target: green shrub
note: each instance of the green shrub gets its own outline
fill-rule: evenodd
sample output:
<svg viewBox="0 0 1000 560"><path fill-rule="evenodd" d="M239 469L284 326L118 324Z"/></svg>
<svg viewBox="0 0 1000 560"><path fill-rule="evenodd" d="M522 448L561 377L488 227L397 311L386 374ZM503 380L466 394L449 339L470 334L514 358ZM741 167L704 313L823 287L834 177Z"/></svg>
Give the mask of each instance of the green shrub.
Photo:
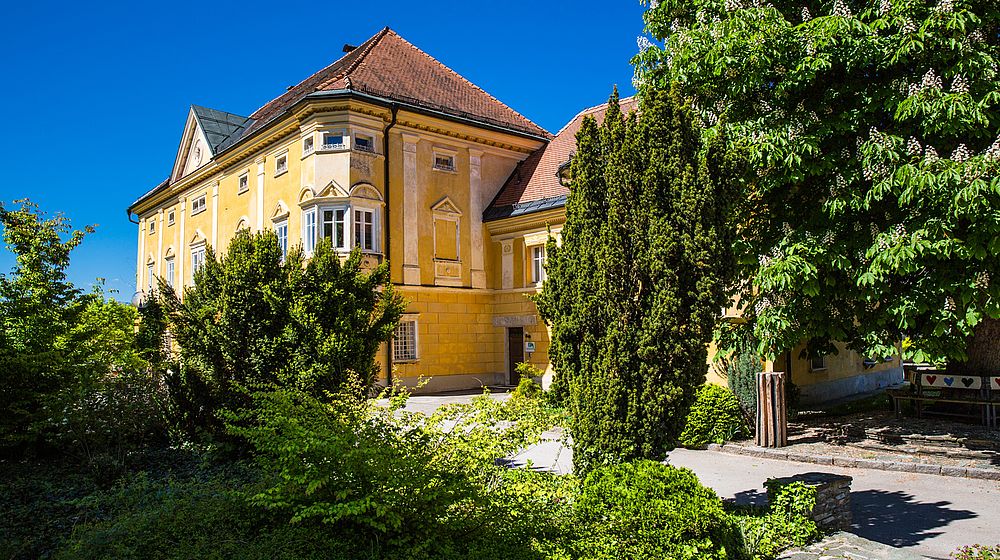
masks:
<svg viewBox="0 0 1000 560"><path fill-rule="evenodd" d="M522 373L522 376L516 388L512 393L512 397L519 398L539 398L542 394L542 387L529 376ZM519 374L521 367L528 364L518 364Z"/></svg>
<svg viewBox="0 0 1000 560"><path fill-rule="evenodd" d="M585 477L577 504L577 514L586 528L587 537L581 545L583 558L594 559L633 558L669 558L679 560L744 558L745 554L738 538L738 532L730 516L723 511L721 501L713 491L701 485L691 471L677 468L646 460L598 468Z"/></svg>
<svg viewBox="0 0 1000 560"><path fill-rule="evenodd" d="M774 489L772 494L773 500L766 511L747 510L746 514L735 516L741 532L743 541L753 560L769 560L775 558L780 552L794 546L802 546L816 539L821 534L811 516L816 503L816 489L801 482L795 482Z"/></svg>
<svg viewBox="0 0 1000 560"><path fill-rule="evenodd" d="M1000 560L1000 544L993 546L987 546L976 544L969 546L963 546L951 554L951 558L955 560Z"/></svg>
<svg viewBox="0 0 1000 560"><path fill-rule="evenodd" d="M80 560L234 558L258 560L275 559L345 559L355 557L346 551L346 544L308 527L289 525L285 518L249 505L243 494L255 488L248 478L253 476L251 470L243 474L235 473L218 474L202 480L154 480L142 473L109 492L92 496L82 501L101 514L100 518L77 527L67 541L53 557L58 560Z"/></svg>
<svg viewBox="0 0 1000 560"><path fill-rule="evenodd" d="M738 401L730 390L713 384L705 384L698 391L695 402L688 413L680 440L681 445L690 448L698 448L710 443L721 443L748 434L747 425Z"/></svg>
<svg viewBox="0 0 1000 560"><path fill-rule="evenodd" d="M510 525L525 519L524 508L508 505L509 470L496 462L537 440L548 417L536 399L511 399L503 403L484 394L469 404L451 404L428 415L403 410L407 393L390 391L387 405L360 396L357 386L351 384L323 399L286 388L259 392L254 397L254 408L247 411L242 424L231 429L251 443L268 478L268 487L250 497L252 503L286 515L296 524L343 527L364 542L377 542L382 551L406 549L414 557L442 557L444 547L468 547L470 533L497 534L510 533Z"/></svg>
<svg viewBox="0 0 1000 560"><path fill-rule="evenodd" d="M757 410L757 373L763 371L763 365L758 354L755 341L744 339L747 335L746 331L741 331L743 336L730 333L730 336L737 339L732 343L736 348L729 354L718 358L715 365L716 369L726 378L728 387L737 398L746 418L754 418Z"/></svg>

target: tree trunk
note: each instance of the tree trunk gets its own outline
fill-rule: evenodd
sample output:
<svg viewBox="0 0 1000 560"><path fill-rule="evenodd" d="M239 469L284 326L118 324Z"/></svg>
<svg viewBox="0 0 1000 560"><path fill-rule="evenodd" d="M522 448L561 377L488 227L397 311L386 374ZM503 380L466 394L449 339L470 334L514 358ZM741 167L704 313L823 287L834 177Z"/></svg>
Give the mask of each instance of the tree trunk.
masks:
<svg viewBox="0 0 1000 560"><path fill-rule="evenodd" d="M981 321L974 329L973 335L969 337L967 350L968 358L966 362L953 363L949 364L949 371L957 374L980 375L991 375L1000 373L1000 319L987 319Z"/></svg>

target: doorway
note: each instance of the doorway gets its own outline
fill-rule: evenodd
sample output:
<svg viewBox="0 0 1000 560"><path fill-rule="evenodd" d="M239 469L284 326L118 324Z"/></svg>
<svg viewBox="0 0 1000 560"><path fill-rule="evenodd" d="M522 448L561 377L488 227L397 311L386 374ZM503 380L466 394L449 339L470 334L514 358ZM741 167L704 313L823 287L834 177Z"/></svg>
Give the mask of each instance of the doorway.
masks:
<svg viewBox="0 0 1000 560"><path fill-rule="evenodd" d="M517 364L524 362L524 331L523 327L507 327L507 334L508 358L508 368L510 383L512 385L517 385L520 381L520 376L516 370Z"/></svg>

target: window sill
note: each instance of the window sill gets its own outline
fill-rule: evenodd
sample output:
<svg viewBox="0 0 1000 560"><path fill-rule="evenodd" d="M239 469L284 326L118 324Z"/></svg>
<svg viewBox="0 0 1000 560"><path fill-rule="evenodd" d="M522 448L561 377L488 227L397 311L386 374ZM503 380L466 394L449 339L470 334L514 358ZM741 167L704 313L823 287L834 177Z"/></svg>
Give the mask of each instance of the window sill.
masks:
<svg viewBox="0 0 1000 560"><path fill-rule="evenodd" d="M288 173L288 169L287 168L280 171L276 171L274 175L275 178L279 177Z"/></svg>
<svg viewBox="0 0 1000 560"><path fill-rule="evenodd" d="M393 360L394 364L416 364L420 362L419 358L411 359L398 359L394 358Z"/></svg>
<svg viewBox="0 0 1000 560"><path fill-rule="evenodd" d="M191 216L199 215L207 210L207 208L203 208L201 209L196 211L192 211L191 214Z"/></svg>
<svg viewBox="0 0 1000 560"><path fill-rule="evenodd" d="M434 166L432 166L432 170L435 171L445 173L453 174L457 175L459 173L458 172L457 168L445 168Z"/></svg>
<svg viewBox="0 0 1000 560"><path fill-rule="evenodd" d="M237 191L237 195L242 195L247 193L250 191L249 187Z"/></svg>
<svg viewBox="0 0 1000 560"><path fill-rule="evenodd" d="M352 152L363 154L374 157L382 157L382 154L375 150L371 150L355 147L351 148Z"/></svg>

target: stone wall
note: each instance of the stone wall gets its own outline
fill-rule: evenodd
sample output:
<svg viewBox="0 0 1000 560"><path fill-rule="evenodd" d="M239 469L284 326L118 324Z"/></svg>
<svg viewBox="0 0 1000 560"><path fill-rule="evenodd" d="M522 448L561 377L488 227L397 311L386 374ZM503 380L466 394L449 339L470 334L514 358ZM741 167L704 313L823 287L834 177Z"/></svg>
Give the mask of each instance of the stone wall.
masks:
<svg viewBox="0 0 1000 560"><path fill-rule="evenodd" d="M816 504L812 512L811 516L819 528L825 531L841 531L848 530L851 526L852 522L850 498L850 487L853 479L849 476L818 472L811 472L782 478L770 479L765 483L768 495L769 502L773 502L774 497L781 488L795 482L802 482L816 490Z"/></svg>

